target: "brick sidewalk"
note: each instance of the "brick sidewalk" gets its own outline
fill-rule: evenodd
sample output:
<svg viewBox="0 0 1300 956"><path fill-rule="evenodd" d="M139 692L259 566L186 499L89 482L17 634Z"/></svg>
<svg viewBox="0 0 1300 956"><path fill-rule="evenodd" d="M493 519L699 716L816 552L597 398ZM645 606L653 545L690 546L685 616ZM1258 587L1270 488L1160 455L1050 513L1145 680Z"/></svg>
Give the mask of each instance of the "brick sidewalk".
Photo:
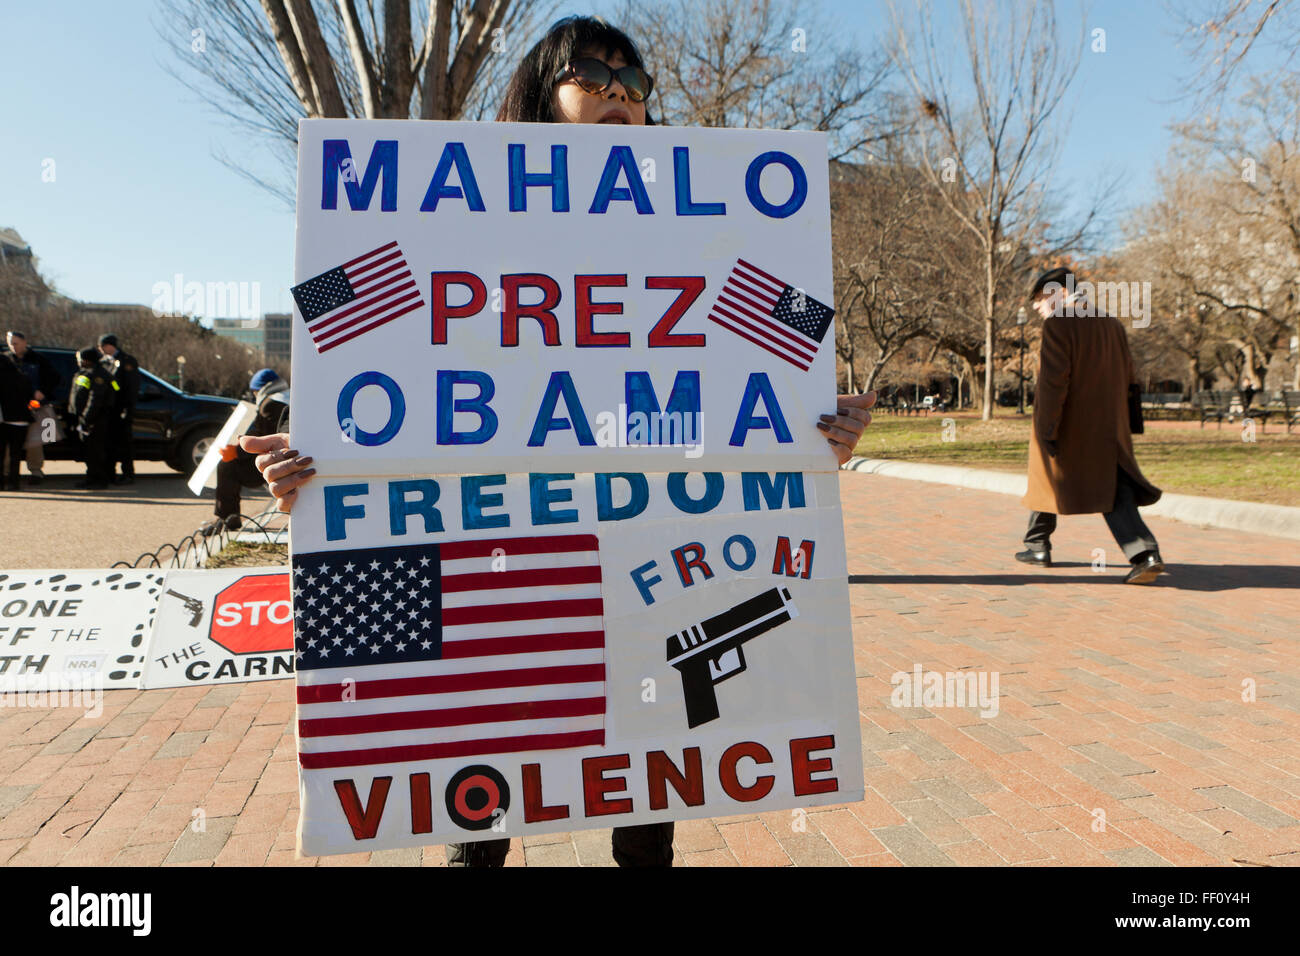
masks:
<svg viewBox="0 0 1300 956"><path fill-rule="evenodd" d="M1034 571L1012 561L1027 514L1008 496L859 474L843 474L843 489L867 794L861 803L794 814L783 812L677 824L677 863L687 865L995 865L1300 864L1300 543L1151 520L1171 572L1152 587L1124 587L1122 566L1094 572L1094 548L1124 564L1099 515L1064 518L1054 544L1055 569ZM107 694L102 718L87 722L76 709L0 710L0 865L70 865L443 865L442 847L295 860L296 790L291 681ZM974 708L897 708L890 706L891 673L923 670L997 672L1000 712L985 719ZM608 829L515 840L506 865L612 865ZM206 814L202 833L191 828L196 806Z"/></svg>

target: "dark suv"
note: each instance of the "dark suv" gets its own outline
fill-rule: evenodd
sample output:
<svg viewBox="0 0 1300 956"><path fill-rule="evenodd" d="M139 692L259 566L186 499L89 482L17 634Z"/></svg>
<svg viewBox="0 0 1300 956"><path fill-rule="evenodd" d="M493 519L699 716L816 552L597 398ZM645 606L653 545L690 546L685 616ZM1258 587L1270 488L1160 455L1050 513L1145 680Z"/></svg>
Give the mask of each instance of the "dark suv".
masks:
<svg viewBox="0 0 1300 956"><path fill-rule="evenodd" d="M188 394L179 390L145 369L139 368L139 389L134 420L133 451L135 460L161 460L177 471L188 474L196 467L237 402L224 397ZM35 350L49 359L61 379L53 399L67 436L64 440L44 446L45 458L53 460L74 460L80 456L67 408L70 387L78 365L76 350L44 347Z"/></svg>

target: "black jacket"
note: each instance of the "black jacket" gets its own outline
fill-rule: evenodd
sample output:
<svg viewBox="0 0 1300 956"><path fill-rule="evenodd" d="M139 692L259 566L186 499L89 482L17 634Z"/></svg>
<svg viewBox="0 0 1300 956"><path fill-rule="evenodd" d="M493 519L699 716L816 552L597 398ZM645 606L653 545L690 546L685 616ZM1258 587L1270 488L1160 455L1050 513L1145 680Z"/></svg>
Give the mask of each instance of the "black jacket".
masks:
<svg viewBox="0 0 1300 956"><path fill-rule="evenodd" d="M115 400L118 408L133 414L137 402L139 389L139 368L137 359L119 348L113 356L104 356L100 363L110 372L119 389L115 394Z"/></svg>
<svg viewBox="0 0 1300 956"><path fill-rule="evenodd" d="M51 362L43 354L29 347L20 360L11 350L3 353L14 361L21 370L26 374L34 389L42 392L44 396L43 403L52 403L60 382L61 377Z"/></svg>
<svg viewBox="0 0 1300 956"><path fill-rule="evenodd" d="M111 415L115 406L114 396L120 387L102 366L97 365L90 368L80 368L74 378L69 398L69 409L76 419L79 426L88 430L93 429Z"/></svg>
<svg viewBox="0 0 1300 956"><path fill-rule="evenodd" d="M31 422L33 417L28 405L33 393L31 382L18 364L13 353L6 352L0 355L0 419L7 423L18 423Z"/></svg>

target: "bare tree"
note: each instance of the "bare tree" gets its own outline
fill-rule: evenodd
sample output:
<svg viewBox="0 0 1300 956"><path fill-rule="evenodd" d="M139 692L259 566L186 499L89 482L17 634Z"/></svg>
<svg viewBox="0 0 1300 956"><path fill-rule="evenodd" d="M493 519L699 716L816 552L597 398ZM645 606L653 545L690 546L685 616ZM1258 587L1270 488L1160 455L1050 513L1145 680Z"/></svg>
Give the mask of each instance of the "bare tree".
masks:
<svg viewBox="0 0 1300 956"><path fill-rule="evenodd" d="M837 349L848 370L848 388L855 389L859 356L864 362L861 390L873 389L881 372L911 341L922 338L936 339L938 322L958 306L940 257L935 254L925 220L945 212L941 202L916 171L896 162L863 167L835 164L832 168L831 202L833 264L837 309Z"/></svg>
<svg viewBox="0 0 1300 956"><path fill-rule="evenodd" d="M1252 50L1267 45L1284 53L1284 63L1289 66L1300 48L1300 5L1294 0L1203 0L1190 4L1185 0L1166 0L1166 7L1182 22L1185 34L1192 40L1192 55L1200 64L1199 75L1188 84L1188 91L1198 98L1200 108L1226 93L1244 67Z"/></svg>
<svg viewBox="0 0 1300 956"><path fill-rule="evenodd" d="M523 52L524 40L539 20L554 10L554 0L431 0L413 5L409 0L252 0L161 0L163 13L160 30L176 52L176 76L228 118L267 138L284 166L281 172L292 171L299 119L325 117L451 119L483 117ZM221 157L233 170L291 201L292 177L270 181L251 170L246 158Z"/></svg>
<svg viewBox="0 0 1300 956"><path fill-rule="evenodd" d="M837 40L837 28L799 4L799 0L670 0L654 3L625 0L618 16L622 25L634 37L657 83L651 99L652 113L671 125L816 130L830 132L832 160L868 151L889 132L883 120L883 91L890 72L888 58L879 51L864 51Z"/></svg>
<svg viewBox="0 0 1300 956"><path fill-rule="evenodd" d="M915 136L917 166L945 200L953 219L976 250L981 263L979 315L983 323L984 382L981 414L986 421L992 415L999 316L1013 312L998 296L1018 269L1025 268L1025 251L1035 245L1043 254L1078 247L1097 214L1096 205L1076 227L1050 238L1045 231L1049 221L1047 188L1058 147L1051 130L1054 118L1077 71L1084 43L1081 21L1078 45L1062 44L1052 0L1021 3L1010 0L961 0L959 23L963 56L955 56L928 0L915 0L915 16L907 19L890 0L895 38L894 57L915 96L919 115ZM958 86L970 90L969 101L959 100Z"/></svg>
<svg viewBox="0 0 1300 956"><path fill-rule="evenodd" d="M1198 274L1189 269L1182 274L1199 296L1228 313L1229 343L1239 349L1255 383L1261 387L1274 353L1287 347L1290 335L1300 336L1300 74L1264 81L1252 79L1240 102L1241 110L1229 119L1221 116L1179 127L1191 164L1202 170L1204 187L1213 197L1205 216L1220 225L1215 235L1203 241L1216 252L1211 268ZM1300 389L1300 366L1297 362L1293 386Z"/></svg>

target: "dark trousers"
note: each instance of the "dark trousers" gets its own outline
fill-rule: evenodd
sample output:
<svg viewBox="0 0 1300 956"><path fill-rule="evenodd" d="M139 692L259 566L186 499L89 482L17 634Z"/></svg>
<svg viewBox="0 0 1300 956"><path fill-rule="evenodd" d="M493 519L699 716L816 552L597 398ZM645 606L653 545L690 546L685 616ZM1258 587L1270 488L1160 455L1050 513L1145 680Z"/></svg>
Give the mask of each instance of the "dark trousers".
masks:
<svg viewBox="0 0 1300 956"><path fill-rule="evenodd" d="M110 476L115 472L115 462L121 462L121 473L123 477L134 478L133 431L133 409L129 409L124 414L114 413L122 417L114 417L109 441L111 450L106 470Z"/></svg>
<svg viewBox="0 0 1300 956"><path fill-rule="evenodd" d="M1138 512L1135 495L1135 484L1124 468L1118 468L1114 507L1103 516L1113 536L1130 562L1147 552L1158 550L1157 542ZM1050 536L1057 527L1057 514L1033 511L1030 516L1028 528L1023 542L1029 550L1040 552L1051 550Z"/></svg>
<svg viewBox="0 0 1300 956"><path fill-rule="evenodd" d="M675 824L668 823L613 828L612 836L612 853L619 867L670 867L673 858L672 845ZM448 844L446 849L448 865L454 867L501 867L509 851L510 839L494 839L474 843Z"/></svg>
<svg viewBox="0 0 1300 956"><path fill-rule="evenodd" d="M93 484L107 484L112 475L112 465L108 457L108 431L111 426L108 421L102 421L93 427L83 441L82 449L83 459L86 465L86 481Z"/></svg>
<svg viewBox="0 0 1300 956"><path fill-rule="evenodd" d="M0 428L0 458L4 459L4 469L2 473L5 482L12 490L17 490L19 481L19 465L25 455L25 442L28 428L26 424L1 423Z"/></svg>
<svg viewBox="0 0 1300 956"><path fill-rule="evenodd" d="M240 450L232 461L221 461L216 468L215 514L218 519L241 515L241 490L245 487L252 488L262 486L263 480L255 465L256 456Z"/></svg>

